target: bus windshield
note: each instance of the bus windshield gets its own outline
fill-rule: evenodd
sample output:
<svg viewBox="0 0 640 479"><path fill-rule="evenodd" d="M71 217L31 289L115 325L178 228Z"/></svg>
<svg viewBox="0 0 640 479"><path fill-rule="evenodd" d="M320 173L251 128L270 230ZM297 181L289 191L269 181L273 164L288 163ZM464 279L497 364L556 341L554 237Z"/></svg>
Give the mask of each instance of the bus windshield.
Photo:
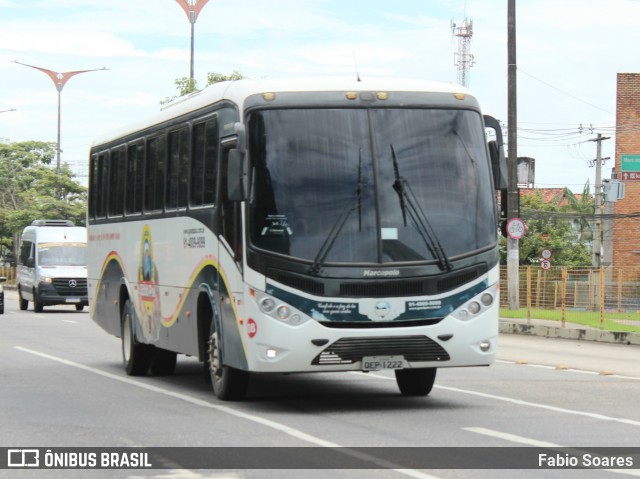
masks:
<svg viewBox="0 0 640 479"><path fill-rule="evenodd" d="M249 147L252 169L249 218L252 247L317 263L373 263L432 262L440 264L442 269L450 269L448 259L495 245L497 238L494 197L485 137L480 114L471 110L406 108L328 109L277 109L253 112L249 118Z"/></svg>

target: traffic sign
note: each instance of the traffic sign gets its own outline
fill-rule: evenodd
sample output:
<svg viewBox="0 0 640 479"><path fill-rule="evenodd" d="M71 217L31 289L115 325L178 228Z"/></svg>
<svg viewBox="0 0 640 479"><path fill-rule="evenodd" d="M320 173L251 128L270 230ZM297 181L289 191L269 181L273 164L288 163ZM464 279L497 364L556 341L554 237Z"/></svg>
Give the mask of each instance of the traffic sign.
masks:
<svg viewBox="0 0 640 479"><path fill-rule="evenodd" d="M506 228L508 236L512 239L520 239L524 236L526 232L526 228L525 224L523 220L519 218L513 218L508 220Z"/></svg>
<svg viewBox="0 0 640 479"><path fill-rule="evenodd" d="M621 171L626 172L640 172L640 155L621 155L620 161L621 167Z"/></svg>
<svg viewBox="0 0 640 479"><path fill-rule="evenodd" d="M551 263L549 260L545 259L543 259L540 264L541 264L542 269L547 270L549 270L551 267Z"/></svg>
<svg viewBox="0 0 640 479"><path fill-rule="evenodd" d="M551 250L547 249L544 249L541 254L542 258L547 260L551 258L552 253Z"/></svg>

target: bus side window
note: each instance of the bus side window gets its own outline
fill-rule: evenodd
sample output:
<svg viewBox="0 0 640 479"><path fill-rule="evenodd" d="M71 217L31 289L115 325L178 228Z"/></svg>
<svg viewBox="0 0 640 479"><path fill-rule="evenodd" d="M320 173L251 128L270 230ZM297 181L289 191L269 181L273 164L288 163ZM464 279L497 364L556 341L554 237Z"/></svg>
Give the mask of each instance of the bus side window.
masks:
<svg viewBox="0 0 640 479"><path fill-rule="evenodd" d="M129 146L127 152L126 196L125 213L132 214L141 213L142 209L143 187L143 171L144 149L143 143L137 143Z"/></svg>
<svg viewBox="0 0 640 479"><path fill-rule="evenodd" d="M215 117L205 121L194 125L193 132L193 150L191 168L191 205L195 206L210 205L214 204L216 192L217 171L216 171L218 156L218 131L217 118Z"/></svg>
<svg viewBox="0 0 640 479"><path fill-rule="evenodd" d="M111 164L109 188L109 193L107 197L109 204L108 213L110 217L118 216L122 216L124 210L125 192L125 151L122 147L111 151Z"/></svg>

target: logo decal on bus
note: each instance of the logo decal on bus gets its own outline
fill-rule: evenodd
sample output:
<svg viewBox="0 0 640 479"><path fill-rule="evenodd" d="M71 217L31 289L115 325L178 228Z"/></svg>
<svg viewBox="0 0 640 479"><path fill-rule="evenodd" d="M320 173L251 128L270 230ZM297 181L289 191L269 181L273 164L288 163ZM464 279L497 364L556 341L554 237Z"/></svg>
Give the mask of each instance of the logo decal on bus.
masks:
<svg viewBox="0 0 640 479"><path fill-rule="evenodd" d="M161 321L160 295L158 285L158 273L154 259L152 238L149 226L145 225L142 232L140 251L140 264L138 270L138 279L139 309L136 310L142 334L146 340L156 340L159 336L159 325Z"/></svg>
<svg viewBox="0 0 640 479"><path fill-rule="evenodd" d="M254 338L257 333L257 324L254 319L250 318L247 322L247 330L249 338Z"/></svg>

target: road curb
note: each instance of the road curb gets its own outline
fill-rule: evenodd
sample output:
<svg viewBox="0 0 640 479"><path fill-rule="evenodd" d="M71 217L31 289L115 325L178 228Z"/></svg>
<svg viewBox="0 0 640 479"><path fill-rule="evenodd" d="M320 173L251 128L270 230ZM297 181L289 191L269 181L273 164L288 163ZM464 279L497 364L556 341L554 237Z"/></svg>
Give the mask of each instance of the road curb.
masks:
<svg viewBox="0 0 640 479"><path fill-rule="evenodd" d="M640 334L628 332L618 332L589 329L555 327L533 324L524 324L505 321L500 321L500 333L509 334L515 334L537 336L552 338L591 341L630 345L640 345Z"/></svg>

